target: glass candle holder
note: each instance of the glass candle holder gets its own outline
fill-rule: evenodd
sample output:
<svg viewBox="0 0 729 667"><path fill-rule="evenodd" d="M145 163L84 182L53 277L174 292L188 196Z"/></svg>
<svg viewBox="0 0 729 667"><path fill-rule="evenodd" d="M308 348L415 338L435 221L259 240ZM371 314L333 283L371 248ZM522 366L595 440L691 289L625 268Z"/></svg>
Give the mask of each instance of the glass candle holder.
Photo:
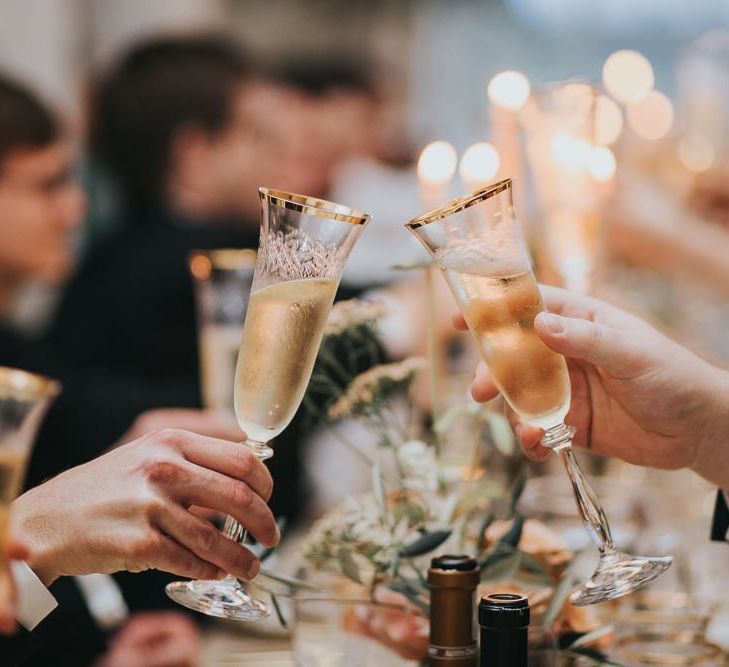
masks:
<svg viewBox="0 0 729 667"><path fill-rule="evenodd" d="M252 284L256 258L256 251L247 249L221 249L206 251L195 251L190 255L189 266L194 282L197 317L198 347L200 362L201 391L204 407L233 412L233 394L235 370L245 315Z"/></svg>
<svg viewBox="0 0 729 667"><path fill-rule="evenodd" d="M598 89L589 84L580 82L565 82L544 87L532 95L520 116L524 132L530 177L537 210L534 239L538 260L554 272L564 286L573 291L588 292L601 255L602 245L602 206L607 187L596 180L596 176L609 180L607 171L600 171L601 152L596 144L596 116Z"/></svg>

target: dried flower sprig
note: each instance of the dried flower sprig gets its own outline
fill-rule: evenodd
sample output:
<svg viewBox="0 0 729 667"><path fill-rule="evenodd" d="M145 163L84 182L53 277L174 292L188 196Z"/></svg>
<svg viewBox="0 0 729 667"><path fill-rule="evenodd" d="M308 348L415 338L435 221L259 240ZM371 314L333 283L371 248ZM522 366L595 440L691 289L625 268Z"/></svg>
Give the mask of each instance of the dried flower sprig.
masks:
<svg viewBox="0 0 729 667"><path fill-rule="evenodd" d="M324 331L325 336L338 335L351 328L375 323L388 314L388 310L385 304L379 301L353 299L339 302L333 306Z"/></svg>
<svg viewBox="0 0 729 667"><path fill-rule="evenodd" d="M425 359L418 357L411 357L400 362L388 364L381 364L357 376L349 386L344 394L329 408L328 417L333 421L354 416L365 416L380 405L408 391L415 377L426 365Z"/></svg>

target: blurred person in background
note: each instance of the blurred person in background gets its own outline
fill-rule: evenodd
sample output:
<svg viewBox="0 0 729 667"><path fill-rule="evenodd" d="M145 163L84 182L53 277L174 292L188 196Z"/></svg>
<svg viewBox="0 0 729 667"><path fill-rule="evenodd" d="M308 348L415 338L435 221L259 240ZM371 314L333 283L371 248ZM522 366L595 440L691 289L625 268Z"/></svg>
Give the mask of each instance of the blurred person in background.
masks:
<svg viewBox="0 0 729 667"><path fill-rule="evenodd" d="M113 374L133 374L142 380L174 385L177 405L196 406L200 404L197 332L192 280L187 266L191 250L215 248L257 248L259 230L257 186L264 185L315 195L324 182L312 143L312 117L304 108L301 93L256 74L237 46L219 35L155 37L129 50L97 80L92 91L88 125L91 165L110 179L120 205L114 232L103 242L91 248L64 295L51 335L54 348L65 362L77 368ZM302 504L299 440L301 426L297 421L278 439L282 455L271 460L272 471L279 484L271 502L275 512L295 521ZM339 299L353 294L340 290Z"/></svg>
<svg viewBox="0 0 729 667"><path fill-rule="evenodd" d="M282 119L286 124L280 153L284 158L285 176L308 194L323 197L329 197L338 168L357 157L383 160L387 158L386 144L382 139L384 100L381 95L369 64L343 57L332 57L326 60L299 58L277 64L270 69L266 85L269 91L269 107L287 110ZM301 169L301 164L305 164L307 169Z"/></svg>
<svg viewBox="0 0 729 667"><path fill-rule="evenodd" d="M257 248L259 231L257 187L275 170L276 153L267 149L271 142L268 127L259 127L249 109L249 94L255 87L251 66L236 46L220 36L158 37L136 46L120 58L95 82L88 124L91 165L110 179L119 203L114 232L88 252L66 290L50 335L54 350L69 365L92 372L136 377L141 383L170 388L159 404L197 407L201 404L196 318L193 285L188 266L190 252L201 248ZM272 502L276 514L294 518L299 501L298 455L294 428L285 433L284 455L273 459L272 470L280 483Z"/></svg>

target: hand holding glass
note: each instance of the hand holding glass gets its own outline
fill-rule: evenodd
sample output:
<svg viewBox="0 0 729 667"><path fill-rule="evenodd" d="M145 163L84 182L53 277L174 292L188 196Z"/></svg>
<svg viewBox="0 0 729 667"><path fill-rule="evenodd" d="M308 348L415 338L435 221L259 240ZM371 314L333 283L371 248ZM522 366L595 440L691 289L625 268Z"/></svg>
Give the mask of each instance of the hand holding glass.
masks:
<svg viewBox="0 0 729 667"><path fill-rule="evenodd" d="M527 421L545 430L543 444L559 453L570 480L583 522L600 553L599 564L593 576L571 598L575 605L594 604L622 596L643 586L664 572L672 562L672 557L646 558L624 554L615 548L606 517L595 494L581 470L572 451L573 428L564 423L570 404L570 383L565 358L547 348L534 331L534 318L544 308L518 221L514 217L510 179L505 179L411 221L406 226L423 244L441 268L495 381L511 408Z"/></svg>
<svg viewBox="0 0 729 667"><path fill-rule="evenodd" d="M248 437L244 445L263 461L274 454L268 443L279 435L289 424L299 407L307 387L346 259L369 219L368 215L337 204L314 198L260 187L261 215L261 231L252 289L244 324L235 377L234 397L235 411L239 424ZM209 615L239 620L255 620L270 615L267 605L249 596L235 578L228 577L221 581L176 582L167 586L167 595L182 605ZM245 528L229 516L224 527L226 536L241 543L246 539Z"/></svg>

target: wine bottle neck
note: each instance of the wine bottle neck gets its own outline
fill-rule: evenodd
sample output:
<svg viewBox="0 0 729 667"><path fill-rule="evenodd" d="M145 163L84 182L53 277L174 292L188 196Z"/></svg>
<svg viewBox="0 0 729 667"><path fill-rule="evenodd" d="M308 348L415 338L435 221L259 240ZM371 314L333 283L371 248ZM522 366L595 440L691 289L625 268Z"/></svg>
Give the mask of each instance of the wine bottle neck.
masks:
<svg viewBox="0 0 729 667"><path fill-rule="evenodd" d="M527 667L528 662L528 633L527 628L500 630L481 627L480 667Z"/></svg>

